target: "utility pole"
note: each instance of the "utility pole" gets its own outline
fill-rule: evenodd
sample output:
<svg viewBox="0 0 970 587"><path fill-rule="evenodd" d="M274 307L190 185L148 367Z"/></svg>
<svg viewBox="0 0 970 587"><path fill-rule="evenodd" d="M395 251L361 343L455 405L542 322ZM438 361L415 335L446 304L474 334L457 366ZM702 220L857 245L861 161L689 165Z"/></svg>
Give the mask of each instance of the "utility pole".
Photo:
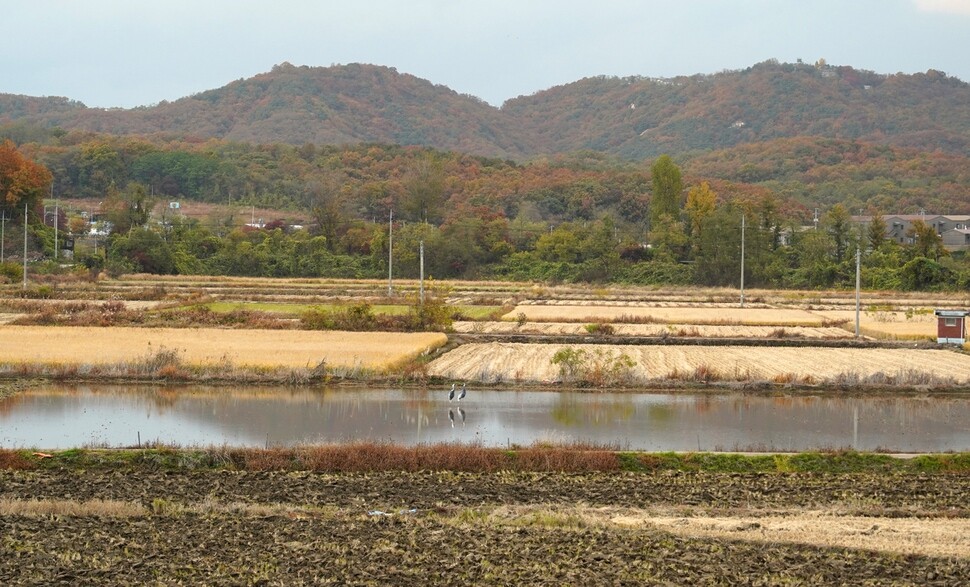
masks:
<svg viewBox="0 0 970 587"><path fill-rule="evenodd" d="M389 253L388 276L388 297L393 297L392 281L393 259L393 208L389 212Z"/></svg>
<svg viewBox="0 0 970 587"><path fill-rule="evenodd" d="M860 293L861 285L861 243L857 246L856 259L856 305L855 328L855 337L860 338L860 317L861 297Z"/></svg>
<svg viewBox="0 0 970 587"><path fill-rule="evenodd" d="M57 201L55 199L55 219L54 226L55 230L54 247L54 260L58 259L59 248L58 243L59 243L58 236L59 214L59 209ZM53 181L51 187L51 196L53 199Z"/></svg>
<svg viewBox="0 0 970 587"><path fill-rule="evenodd" d="M424 296L424 247L423 240L419 241L420 277L420 302L423 307L425 299Z"/></svg>
<svg viewBox="0 0 970 587"><path fill-rule="evenodd" d="M744 309L744 268L745 246L745 215L742 213L741 234L741 264L740 287L740 307Z"/></svg>
<svg viewBox="0 0 970 587"><path fill-rule="evenodd" d="M0 263L4 263L4 247L5 227L6 219L7 221L5 210L2 213L2 222L0 222Z"/></svg>
<svg viewBox="0 0 970 587"><path fill-rule="evenodd" d="M26 290L27 286L27 228L28 220L27 216L28 212L28 208L27 203L25 203L24 210L24 241L23 264L23 289Z"/></svg>

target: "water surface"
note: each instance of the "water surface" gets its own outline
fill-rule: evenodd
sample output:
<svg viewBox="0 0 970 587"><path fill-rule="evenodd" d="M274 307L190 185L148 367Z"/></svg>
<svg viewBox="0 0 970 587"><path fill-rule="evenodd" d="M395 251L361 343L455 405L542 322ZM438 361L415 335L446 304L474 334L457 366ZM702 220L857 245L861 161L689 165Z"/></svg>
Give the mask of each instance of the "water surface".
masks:
<svg viewBox="0 0 970 587"><path fill-rule="evenodd" d="M0 400L0 446L8 448L39 448L58 449L86 446L130 446L154 441L185 446L272 446L360 440L383 441L408 445L447 442L479 443L485 446L529 445L535 442L589 442L639 450L765 450L794 451L839 448L909 452L970 451L970 398L923 397L768 396L739 394L613 394L501 391L475 388L462 403L449 402L443 390L361 389L230 388L78 385L51 385Z"/></svg>

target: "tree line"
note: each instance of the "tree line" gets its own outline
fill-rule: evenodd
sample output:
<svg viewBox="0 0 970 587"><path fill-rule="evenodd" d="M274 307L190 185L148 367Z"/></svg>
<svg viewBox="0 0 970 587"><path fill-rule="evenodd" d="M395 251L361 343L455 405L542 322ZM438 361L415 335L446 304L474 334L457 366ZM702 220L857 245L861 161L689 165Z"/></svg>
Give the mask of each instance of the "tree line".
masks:
<svg viewBox="0 0 970 587"><path fill-rule="evenodd" d="M197 152L175 151L171 159L154 155L147 161L209 160L210 171L186 164L184 174L170 176L180 187L167 187L163 175L143 183L130 175L146 168L143 157L156 152L138 142L122 147L86 144L80 149L57 147L53 155L101 163L88 168L87 180L72 186L101 197L101 208L112 229L95 254L86 224L68 216L58 225L78 238L77 260L93 269L126 272L274 276L384 277L388 273L389 213L393 210L393 255L395 276L417 277L419 243L425 243L427 274L433 277L735 286L739 282L744 219L745 283L752 286L806 288L851 286L854 282L855 252L862 254L864 287L882 289L934 289L970 287L970 270L964 255L948 256L931 228L914 225L913 245L900 245L880 235L878 220L861 234L844 205L834 205L823 214L816 229L803 227L804 207L761 187L688 177L670 156L660 156L648 166L615 168L610 160L589 154L528 165L429 150L374 145L351 147L260 147L219 143ZM217 182L258 181L254 168L276 174L266 184L293 189L292 207L308 213L313 223L297 231L277 221L262 227L240 226L217 214L204 220L152 214L159 200L187 196L182 189L199 189L203 200ZM0 148L4 212L9 219L24 202L36 209L59 175L36 162L45 148L19 149L9 141ZM228 162L212 154L220 149L234 150L261 162L242 176L219 174ZM51 231L36 223L38 246L53 251ZM240 190L237 202L258 202L270 194ZM103 184L97 171L122 169Z"/></svg>

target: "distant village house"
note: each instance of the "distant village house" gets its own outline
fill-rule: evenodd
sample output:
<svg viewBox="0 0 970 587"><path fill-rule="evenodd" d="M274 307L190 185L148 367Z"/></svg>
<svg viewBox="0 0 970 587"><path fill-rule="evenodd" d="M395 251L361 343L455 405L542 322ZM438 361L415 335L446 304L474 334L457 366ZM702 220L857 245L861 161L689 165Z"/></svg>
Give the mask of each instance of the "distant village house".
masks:
<svg viewBox="0 0 970 587"><path fill-rule="evenodd" d="M944 247L950 251L970 250L970 215L905 214L905 215L896 214L883 216L887 229L887 238L899 244L913 244L913 239L909 234L915 220L921 220L927 225L933 228L941 237ZM867 227L873 216L852 216L853 221Z"/></svg>

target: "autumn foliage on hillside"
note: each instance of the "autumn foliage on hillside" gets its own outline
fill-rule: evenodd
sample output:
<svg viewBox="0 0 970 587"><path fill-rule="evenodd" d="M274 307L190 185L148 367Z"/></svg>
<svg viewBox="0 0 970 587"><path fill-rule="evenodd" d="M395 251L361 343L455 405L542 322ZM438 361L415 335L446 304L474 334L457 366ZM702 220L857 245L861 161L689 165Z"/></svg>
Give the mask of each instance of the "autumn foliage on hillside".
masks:
<svg viewBox="0 0 970 587"><path fill-rule="evenodd" d="M970 85L932 69L925 73L884 75L842 66L779 63L771 60L743 70L666 79L602 77L588 78L506 101L500 110L476 98L387 67L357 64L320 68L280 64L269 72L171 102L131 109L92 109L63 98L34 98L0 94L0 123L19 122L42 126L118 134L164 134L182 139L221 139L259 143L350 145L375 142L419 146L522 161L537 157L591 150L638 161L665 153L675 155L800 136L822 137L967 155L970 151Z"/></svg>
<svg viewBox="0 0 970 587"><path fill-rule="evenodd" d="M21 208L25 202L29 204L36 202L38 197L51 182L51 174L45 167L26 157L20 152L10 140L0 143L0 205L8 218L11 217L9 210Z"/></svg>

